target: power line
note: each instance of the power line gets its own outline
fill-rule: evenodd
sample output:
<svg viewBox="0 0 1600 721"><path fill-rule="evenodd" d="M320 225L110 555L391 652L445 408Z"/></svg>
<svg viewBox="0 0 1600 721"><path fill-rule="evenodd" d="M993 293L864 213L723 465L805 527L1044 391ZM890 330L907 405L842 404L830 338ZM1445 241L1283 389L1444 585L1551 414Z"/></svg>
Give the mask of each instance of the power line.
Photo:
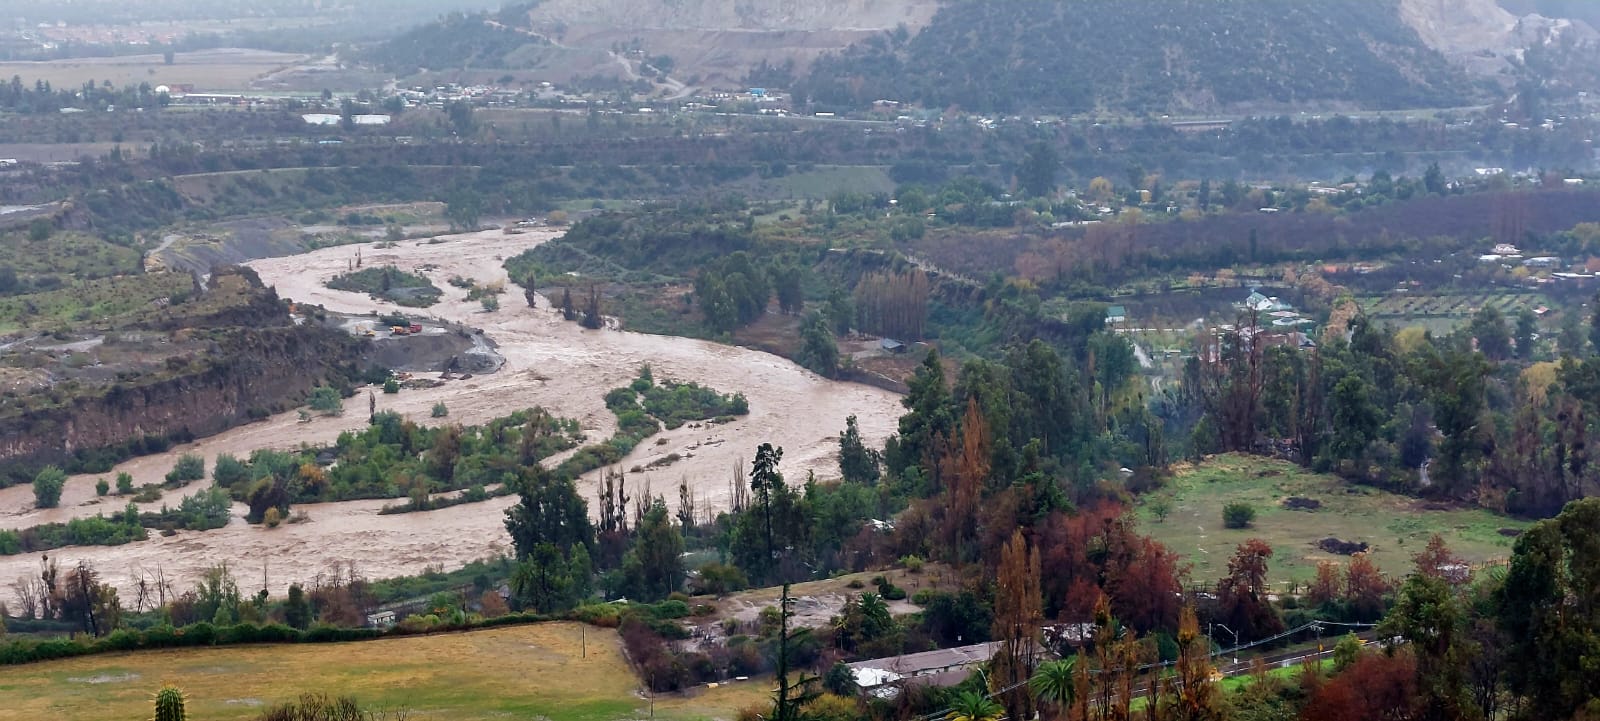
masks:
<svg viewBox="0 0 1600 721"><path fill-rule="evenodd" d="M1239 651L1270 643L1305 631L1318 630L1325 626L1336 626L1356 628L1373 628L1377 625L1372 623L1320 621L1310 622L1267 638L1236 646L1230 649L1221 649L1208 655L1208 659L1213 659L1223 655L1230 655ZM1135 673L1174 666L1176 661L1169 661L1141 665L1134 670ZM1026 680L988 693L983 697L991 699L1026 685ZM946 716L954 709L952 707L919 717L918 721L931 721ZM1108 673L1102 669L1091 669L1086 672L1093 675Z"/></svg>

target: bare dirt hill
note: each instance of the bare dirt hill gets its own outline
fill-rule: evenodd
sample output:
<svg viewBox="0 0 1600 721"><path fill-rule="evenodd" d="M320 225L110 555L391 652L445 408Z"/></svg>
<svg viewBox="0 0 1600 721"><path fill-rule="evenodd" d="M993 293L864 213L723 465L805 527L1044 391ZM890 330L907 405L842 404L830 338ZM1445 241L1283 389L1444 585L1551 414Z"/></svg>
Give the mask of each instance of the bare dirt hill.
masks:
<svg viewBox="0 0 1600 721"><path fill-rule="evenodd" d="M1414 29L1425 44L1478 75L1499 76L1523 57L1526 50L1537 45L1558 44L1570 39L1582 43L1600 42L1600 33L1583 21L1549 17L1533 14L1519 16L1507 10L1494 0L1400 0L1399 10L1402 21Z"/></svg>

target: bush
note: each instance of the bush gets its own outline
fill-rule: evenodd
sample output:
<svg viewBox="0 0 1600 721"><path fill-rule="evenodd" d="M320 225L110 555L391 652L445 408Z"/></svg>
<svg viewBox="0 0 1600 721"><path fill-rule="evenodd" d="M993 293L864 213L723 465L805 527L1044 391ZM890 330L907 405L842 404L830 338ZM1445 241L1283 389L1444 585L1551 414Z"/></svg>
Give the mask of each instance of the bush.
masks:
<svg viewBox="0 0 1600 721"><path fill-rule="evenodd" d="M389 378L384 383L382 389L385 394L398 394L400 390L400 386L397 380L393 378Z"/></svg>
<svg viewBox="0 0 1600 721"><path fill-rule="evenodd" d="M212 471L212 477L215 485L223 487L232 487L249 480L249 469L246 465L231 454L219 454L215 460Z"/></svg>
<svg viewBox="0 0 1600 721"><path fill-rule="evenodd" d="M1240 529L1247 528L1255 521L1256 513L1254 507L1246 503L1237 502L1228 504L1223 508L1223 519L1225 527L1231 529Z"/></svg>
<svg viewBox="0 0 1600 721"><path fill-rule="evenodd" d="M320 386L312 391L308 399L308 405L314 411L329 415L336 415L342 412L342 398L336 389L326 386Z"/></svg>
<svg viewBox="0 0 1600 721"><path fill-rule="evenodd" d="M33 484L33 489L37 507L42 509L58 507L67 477L66 473L56 466L47 466L36 475Z"/></svg>
<svg viewBox="0 0 1600 721"><path fill-rule="evenodd" d="M658 619L677 619L686 617L690 615L690 608L684 601L675 599L660 602L652 607L652 615Z"/></svg>
<svg viewBox="0 0 1600 721"><path fill-rule="evenodd" d="M123 472L119 472L116 477L116 490L118 495L128 495L134 493L133 479L130 473Z"/></svg>
<svg viewBox="0 0 1600 721"><path fill-rule="evenodd" d="M742 570L732 565L716 563L708 563L700 568L698 576L693 582L696 593L720 596L747 588L749 584L748 578Z"/></svg>
<svg viewBox="0 0 1600 721"><path fill-rule="evenodd" d="M219 487L214 487L181 499L179 506L179 526L190 530L203 531L226 526L231 518L231 498L227 490Z"/></svg>
<svg viewBox="0 0 1600 721"><path fill-rule="evenodd" d="M620 611L617 606L610 604L592 604L579 607L572 612L573 618L581 622L604 628L617 628L620 623Z"/></svg>
<svg viewBox="0 0 1600 721"><path fill-rule="evenodd" d="M437 402L432 408L431 417L436 418L444 418L448 416L449 412L446 404L442 402Z"/></svg>
<svg viewBox="0 0 1600 721"><path fill-rule="evenodd" d="M172 470L165 475L166 483L179 485L194 481L203 480L205 476L205 466L204 459L200 456L192 454L185 454L179 457Z"/></svg>
<svg viewBox="0 0 1600 721"><path fill-rule="evenodd" d="M110 484L105 478L99 478L96 483L95 488L97 496L103 497L109 494L110 490Z"/></svg>

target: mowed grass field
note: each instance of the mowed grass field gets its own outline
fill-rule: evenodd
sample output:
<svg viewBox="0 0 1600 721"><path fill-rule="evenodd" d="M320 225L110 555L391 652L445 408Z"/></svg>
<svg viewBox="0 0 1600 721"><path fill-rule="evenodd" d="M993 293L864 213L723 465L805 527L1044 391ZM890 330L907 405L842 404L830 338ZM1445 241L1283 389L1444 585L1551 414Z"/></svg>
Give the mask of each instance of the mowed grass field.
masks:
<svg viewBox="0 0 1600 721"><path fill-rule="evenodd" d="M368 707L409 710L411 717L441 721L542 718L551 721L607 721L648 718L650 705L621 652L616 632L563 622L454 634L348 643L168 650L99 656L0 669L0 720L135 721L151 717L150 695L165 682L177 685L189 695L188 717L213 721L256 718L264 709L310 691L352 696ZM656 717L673 721L732 719L739 708L763 702L770 689L767 681L752 680L688 695L657 697L654 707ZM587 634L587 658L582 653L580 630Z"/></svg>
<svg viewBox="0 0 1600 721"><path fill-rule="evenodd" d="M1328 537L1371 544L1370 557L1380 569L1395 578L1410 572L1413 558L1435 532L1444 537L1453 551L1473 564L1509 559L1514 539L1501 534L1500 529L1524 529L1528 523L1479 509L1446 507L1346 482L1334 476L1311 473L1291 463L1234 454L1216 456L1196 466L1178 467L1166 488L1143 498L1137 511L1143 530L1179 554L1192 565L1191 576L1197 582L1209 582L1226 575L1227 563L1239 544L1256 537L1267 541L1275 550L1268 579L1275 584L1313 579L1318 562L1329 560L1347 563L1350 558L1321 551L1315 544ZM1232 502L1250 503L1258 513L1251 528L1234 530L1223 527L1222 508ZM1311 498L1323 505L1316 511L1290 510L1281 505L1290 497ZM1173 509L1164 522L1158 522L1150 509L1151 499L1166 497Z"/></svg>

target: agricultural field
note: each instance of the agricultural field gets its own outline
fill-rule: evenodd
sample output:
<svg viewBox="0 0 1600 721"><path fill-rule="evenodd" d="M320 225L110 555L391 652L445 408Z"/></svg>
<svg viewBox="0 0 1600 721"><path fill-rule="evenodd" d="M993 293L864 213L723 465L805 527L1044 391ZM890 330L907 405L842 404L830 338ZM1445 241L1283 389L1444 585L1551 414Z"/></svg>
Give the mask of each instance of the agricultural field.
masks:
<svg viewBox="0 0 1600 721"><path fill-rule="evenodd" d="M151 693L166 682L178 683L189 696L189 717L217 721L255 718L267 706L289 701L305 692L352 696L370 707L409 711L410 716L446 721L499 718L542 718L551 721L605 721L646 718L652 707L623 656L617 632L562 622L474 632L327 645L286 645L154 651L98 656L5 669L0 675L0 721L47 718L65 721L149 718ZM757 680L656 699L653 716L671 721L732 719L739 708L763 702L770 690L768 683Z"/></svg>
<svg viewBox="0 0 1600 721"><path fill-rule="evenodd" d="M1143 497L1137 512L1143 530L1185 558L1195 581L1208 582L1223 576L1235 547L1251 538L1264 539L1275 549L1269 579L1274 583L1311 580L1320 561L1346 562L1349 558L1321 550L1316 544L1327 538L1370 545L1373 563L1393 577L1403 576L1412 566L1412 558L1435 532L1443 536L1456 553L1475 565L1509 559L1514 538L1506 534L1526 528L1528 523L1479 509L1444 506L1345 482L1335 476L1312 473L1288 462L1231 454L1210 458L1200 464L1175 466L1175 474L1164 489ZM1258 513L1250 528L1236 530L1223 528L1223 506L1238 502L1250 504ZM1321 505L1315 510L1291 510L1284 505L1290 498L1307 499ZM1170 505L1170 514L1164 521L1157 518L1151 502L1160 498Z"/></svg>
<svg viewBox="0 0 1600 721"><path fill-rule="evenodd" d="M1457 325L1468 321L1482 308L1493 305L1509 318L1513 318L1524 309L1531 309L1550 304L1549 299L1538 293L1502 293L1469 293L1441 295L1416 295L1394 294L1361 297L1358 301L1365 313L1383 323L1399 326L1423 326L1435 332L1447 332Z"/></svg>
<svg viewBox="0 0 1600 721"><path fill-rule="evenodd" d="M0 62L0 78L20 77L27 85L41 80L55 87L75 87L91 81L98 84L107 81L118 87L148 83L153 87L164 85L193 85L198 92L226 92L249 89L255 80L306 61L305 56L257 50L221 49L191 53L178 53L169 66L159 54L27 62Z"/></svg>

